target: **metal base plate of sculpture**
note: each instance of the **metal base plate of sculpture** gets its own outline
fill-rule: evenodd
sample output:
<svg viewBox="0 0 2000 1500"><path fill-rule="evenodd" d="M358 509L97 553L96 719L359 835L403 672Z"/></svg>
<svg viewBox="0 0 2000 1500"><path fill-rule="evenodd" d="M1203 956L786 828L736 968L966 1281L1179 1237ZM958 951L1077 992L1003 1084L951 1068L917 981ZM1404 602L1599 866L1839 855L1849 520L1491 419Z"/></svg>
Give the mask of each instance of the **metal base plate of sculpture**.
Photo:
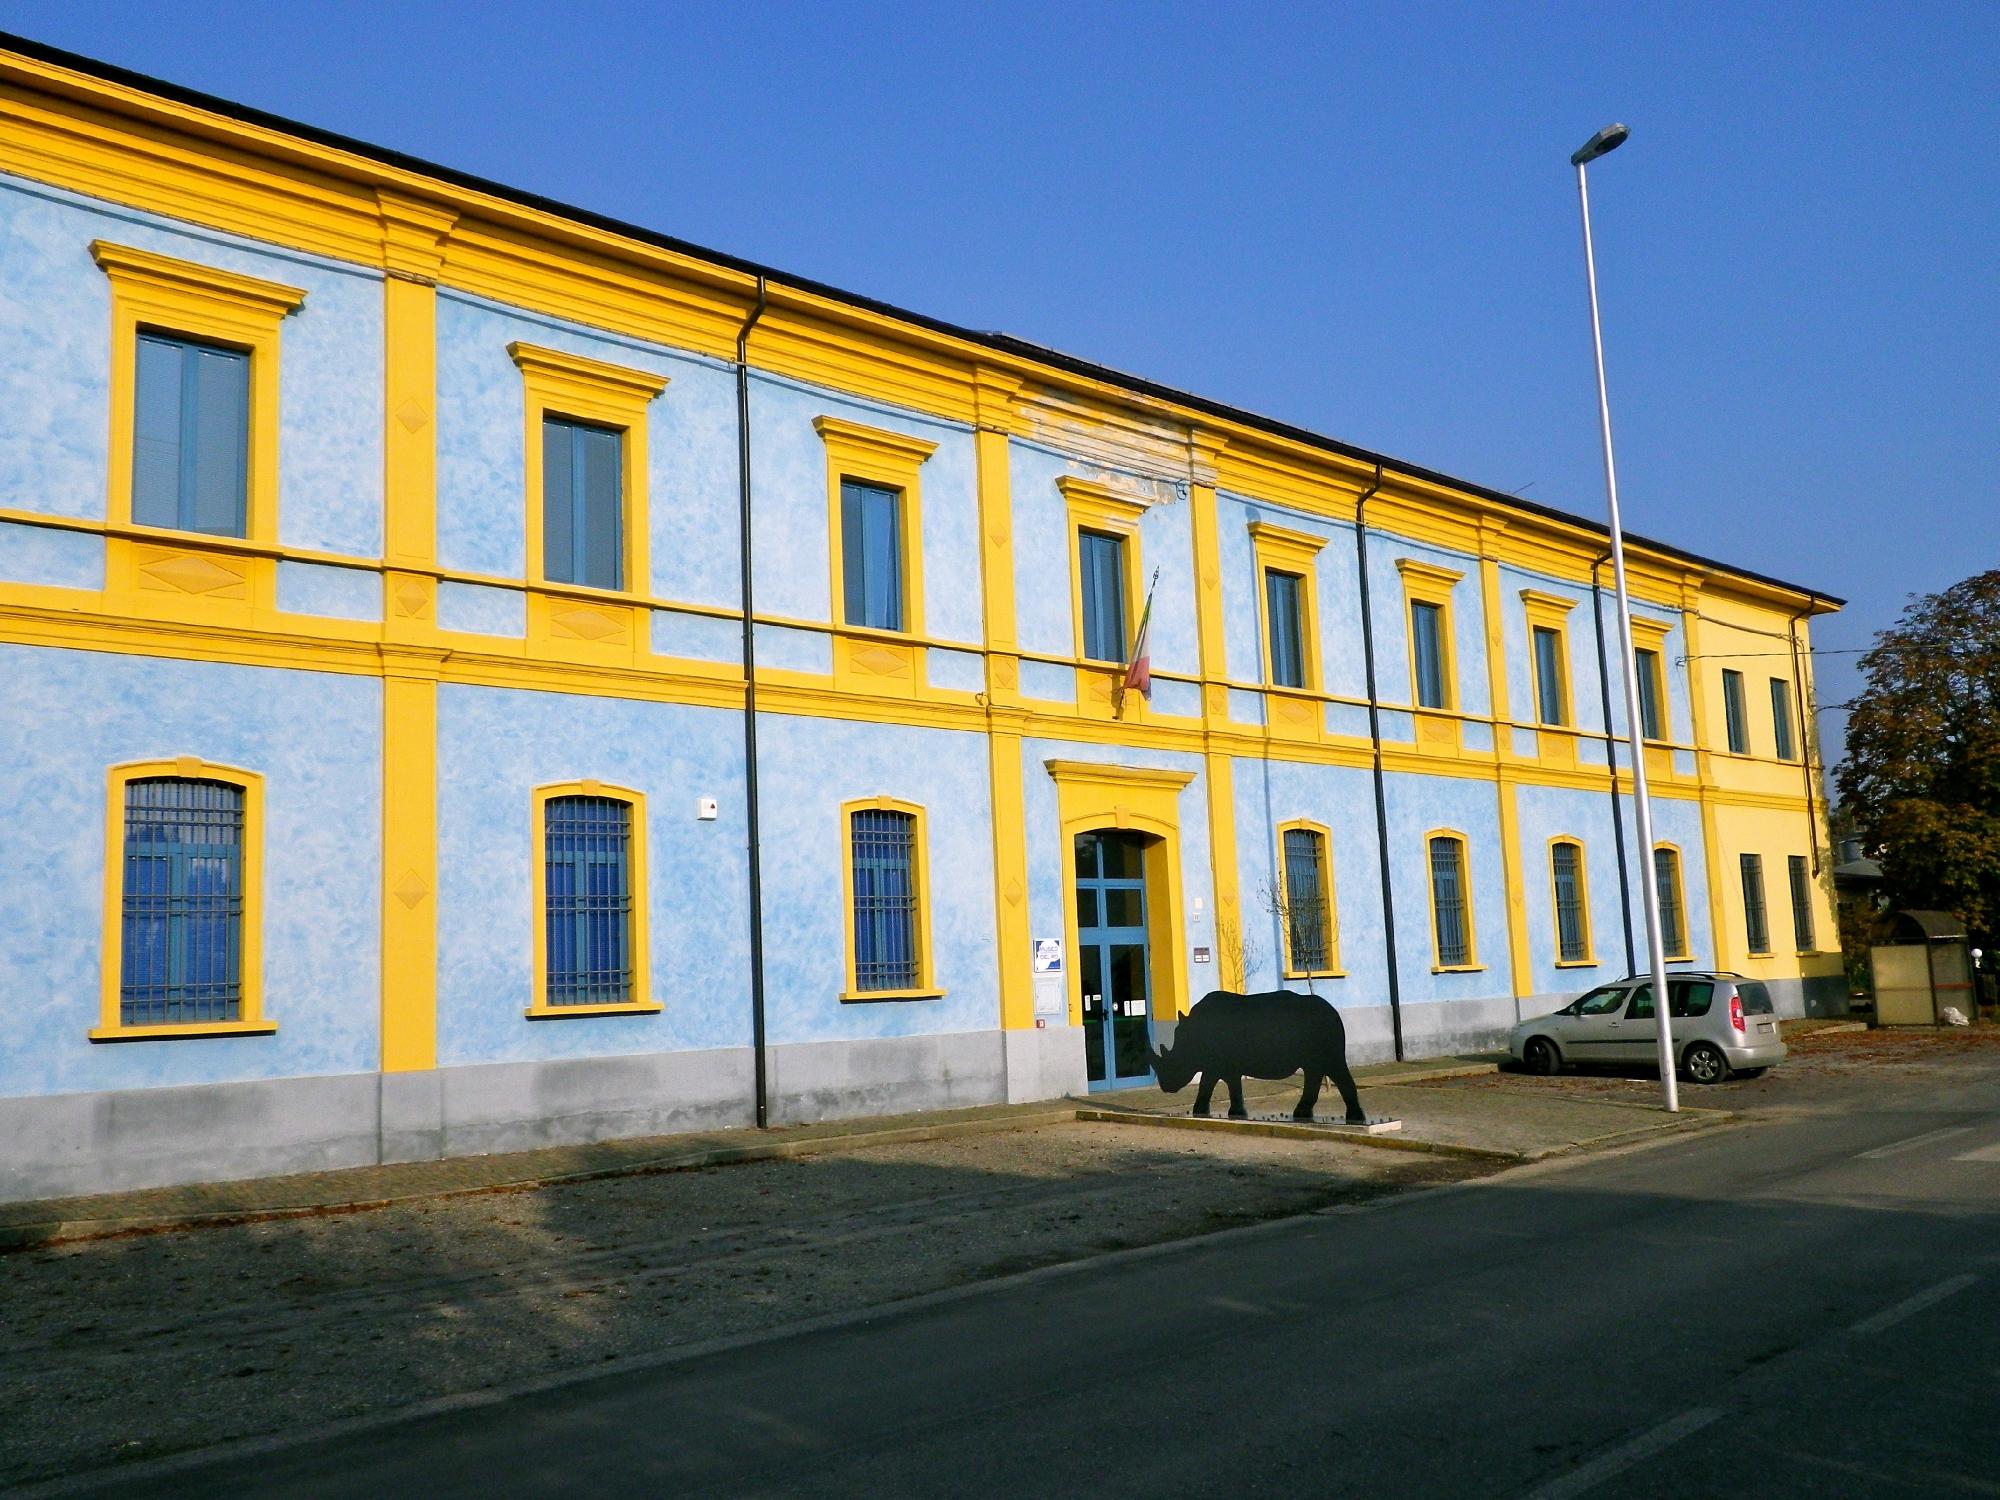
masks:
<svg viewBox="0 0 2000 1500"><path fill-rule="evenodd" d="M1304 1071L1304 1090L1291 1118L1310 1122L1323 1082L1330 1081L1342 1097L1348 1125L1368 1125L1346 1058L1345 1029L1338 1012L1323 998L1282 989L1252 994L1212 990L1180 1019L1173 1042L1163 1051L1149 1052L1149 1061L1163 1091L1177 1094L1199 1073L1201 1080L1192 1112L1207 1117L1216 1083L1228 1086L1231 1119L1249 1119L1242 1091L1243 1077L1280 1080Z"/></svg>

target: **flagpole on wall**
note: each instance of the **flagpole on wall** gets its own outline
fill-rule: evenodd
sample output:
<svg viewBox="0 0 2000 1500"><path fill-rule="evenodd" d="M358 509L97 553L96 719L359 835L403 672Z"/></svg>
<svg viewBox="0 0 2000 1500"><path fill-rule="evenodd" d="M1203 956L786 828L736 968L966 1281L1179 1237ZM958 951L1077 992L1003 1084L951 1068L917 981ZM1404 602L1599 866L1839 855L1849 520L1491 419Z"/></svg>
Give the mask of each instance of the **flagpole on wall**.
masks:
<svg viewBox="0 0 2000 1500"><path fill-rule="evenodd" d="M1148 585L1145 604L1133 644L1131 660L1116 687L1113 698L1114 718L1122 718L1125 699L1129 691L1137 690L1142 698L1150 702L1150 647L1149 643L1150 621L1159 573L1157 566Z"/></svg>

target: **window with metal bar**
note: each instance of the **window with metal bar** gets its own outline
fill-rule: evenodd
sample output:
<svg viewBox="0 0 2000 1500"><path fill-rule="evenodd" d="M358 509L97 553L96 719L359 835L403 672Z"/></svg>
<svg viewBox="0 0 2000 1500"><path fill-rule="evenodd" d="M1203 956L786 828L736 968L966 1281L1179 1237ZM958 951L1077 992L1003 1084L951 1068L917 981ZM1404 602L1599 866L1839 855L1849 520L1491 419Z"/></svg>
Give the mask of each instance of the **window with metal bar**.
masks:
<svg viewBox="0 0 2000 1500"><path fill-rule="evenodd" d="M904 629L901 494L893 489L852 480L842 480L842 557L845 623L895 632Z"/></svg>
<svg viewBox="0 0 2000 1500"><path fill-rule="evenodd" d="M1774 731L1775 752L1778 759L1789 761L1797 758L1797 750L1793 729L1791 687L1787 679L1771 678L1769 685Z"/></svg>
<svg viewBox="0 0 2000 1500"><path fill-rule="evenodd" d="M1788 856L1788 873L1794 920L1796 949L1802 953L1815 951L1816 945L1811 897L1812 889L1807 859L1803 855Z"/></svg>
<svg viewBox="0 0 2000 1500"><path fill-rule="evenodd" d="M1083 650L1086 659L1123 664L1127 658L1124 540L1117 536L1082 529L1078 534Z"/></svg>
<svg viewBox="0 0 2000 1500"><path fill-rule="evenodd" d="M1567 724L1567 699L1561 633L1553 628L1537 625L1532 632L1539 723L1561 727Z"/></svg>
<svg viewBox="0 0 2000 1500"><path fill-rule="evenodd" d="M881 809L860 809L852 813L850 830L853 914L855 988L860 992L917 989L923 981L918 926L918 892L916 886L916 817L911 813Z"/></svg>
<svg viewBox="0 0 2000 1500"><path fill-rule="evenodd" d="M1276 686L1302 688L1306 686L1302 600L1302 581L1301 576L1269 568L1265 574L1271 681Z"/></svg>
<svg viewBox="0 0 2000 1500"><path fill-rule="evenodd" d="M136 524L235 537L246 536L250 354L151 331L138 335L134 402L132 518Z"/></svg>
<svg viewBox="0 0 2000 1500"><path fill-rule="evenodd" d="M1303 974L1323 973L1332 969L1330 908L1325 837L1317 830L1295 827L1285 829L1282 838L1284 869L1284 914L1290 972Z"/></svg>
<svg viewBox="0 0 2000 1500"><path fill-rule="evenodd" d="M1470 966L1472 952L1466 884L1465 852L1463 842L1456 837L1439 835L1428 841L1437 965L1442 968Z"/></svg>
<svg viewBox="0 0 2000 1500"><path fill-rule="evenodd" d="M1551 846L1551 862L1559 956L1560 961L1568 963L1588 961L1590 950L1586 902L1583 884L1582 845L1569 841L1558 841Z"/></svg>
<svg viewBox="0 0 2000 1500"><path fill-rule="evenodd" d="M1450 707L1447 688L1442 608L1434 602L1412 601L1410 612L1417 703L1419 707L1442 710Z"/></svg>
<svg viewBox="0 0 2000 1500"><path fill-rule="evenodd" d="M631 803L606 796L569 795L551 798L544 804L546 1005L551 1006L628 1004L633 999L632 932L633 894L630 877Z"/></svg>
<svg viewBox="0 0 2000 1500"><path fill-rule="evenodd" d="M1748 952L1760 954L1770 951L1761 858L1758 854L1740 854L1740 871L1745 917L1746 941Z"/></svg>
<svg viewBox="0 0 2000 1500"><path fill-rule="evenodd" d="M1645 648L1634 648L1636 680L1640 706L1641 733L1644 739L1654 741L1665 740L1661 690L1661 666L1658 652Z"/></svg>
<svg viewBox="0 0 2000 1500"><path fill-rule="evenodd" d="M1654 850L1653 859L1663 953L1669 957L1682 957L1687 953L1687 945L1679 853L1672 848L1659 847Z"/></svg>
<svg viewBox="0 0 2000 1500"><path fill-rule="evenodd" d="M543 569L548 580L613 590L625 588L623 550L623 432L548 416L543 421Z"/></svg>
<svg viewBox="0 0 2000 1500"><path fill-rule="evenodd" d="M125 1026L171 1025L241 1020L244 851L244 801L242 788L222 782L175 778L142 778L127 783L125 794L121 932L120 1021Z"/></svg>
<svg viewBox="0 0 2000 1500"><path fill-rule="evenodd" d="M1725 722L1728 750L1733 753L1747 754L1749 750L1743 677L1741 672L1731 669L1722 669L1722 677L1725 711Z"/></svg>

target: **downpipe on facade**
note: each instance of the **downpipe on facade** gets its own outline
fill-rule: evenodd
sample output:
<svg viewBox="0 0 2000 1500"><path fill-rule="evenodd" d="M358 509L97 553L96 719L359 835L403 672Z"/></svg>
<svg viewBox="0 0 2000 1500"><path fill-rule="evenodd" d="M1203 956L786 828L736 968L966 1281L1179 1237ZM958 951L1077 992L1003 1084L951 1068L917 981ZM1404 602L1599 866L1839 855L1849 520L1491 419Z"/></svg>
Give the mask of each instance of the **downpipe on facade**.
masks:
<svg viewBox="0 0 2000 1500"><path fill-rule="evenodd" d="M1617 762L1617 739L1612 729L1606 641L1601 609L1602 597L1599 570L1612 556L1608 551L1595 558L1592 567L1593 614L1600 692L1600 700L1608 765L1615 845L1621 900L1621 926L1628 975L1637 971L1631 920L1631 901ZM1651 857L1649 852L1641 862L1647 867L1646 875L1650 876ZM1629 665L1636 670L1636 662Z"/></svg>
<svg viewBox="0 0 2000 1500"><path fill-rule="evenodd" d="M1806 606L1789 618L1787 636L1792 661L1799 755L1801 760L1808 824L1811 872L1815 881L1820 877L1822 868L1819 828L1814 812L1815 777L1813 767L1813 751L1817 744L1817 721L1808 715L1804 679L1804 658L1797 635L1798 624L1812 612L1821 596L1810 590Z"/></svg>
<svg viewBox="0 0 2000 1500"><path fill-rule="evenodd" d="M1366 505L1382 488L1383 466L1378 461L1371 484L1356 500L1355 520L1366 690L1372 753L1372 770L1389 994L1395 1061L1406 1060L1400 1004L1400 981L1386 807L1386 799L1367 549Z"/></svg>
<svg viewBox="0 0 2000 1500"><path fill-rule="evenodd" d="M753 1045L755 1124L761 1130L769 1125L760 839L760 818L755 668L752 518L751 429L747 351L750 334L767 309L767 278L758 274L756 303L737 333L735 366L739 461L739 543L743 673L744 677L745 808L748 874L750 966Z"/></svg>

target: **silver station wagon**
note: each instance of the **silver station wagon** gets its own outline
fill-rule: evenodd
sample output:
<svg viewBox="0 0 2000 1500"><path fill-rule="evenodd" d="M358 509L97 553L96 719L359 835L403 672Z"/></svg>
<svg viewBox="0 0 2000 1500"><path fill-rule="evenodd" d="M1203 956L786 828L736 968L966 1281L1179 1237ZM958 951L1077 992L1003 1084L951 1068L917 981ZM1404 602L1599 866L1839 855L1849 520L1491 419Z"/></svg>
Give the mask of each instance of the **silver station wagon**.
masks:
<svg viewBox="0 0 2000 1500"><path fill-rule="evenodd" d="M1787 1055L1766 985L1728 972L1679 973L1668 978L1673 1040L1681 1071L1695 1083L1717 1084L1732 1074L1755 1077ZM1645 1067L1656 1063L1658 1039L1651 978L1632 977L1589 991L1555 1012L1517 1025L1510 1034L1510 1053L1532 1073L1555 1074L1568 1063Z"/></svg>

